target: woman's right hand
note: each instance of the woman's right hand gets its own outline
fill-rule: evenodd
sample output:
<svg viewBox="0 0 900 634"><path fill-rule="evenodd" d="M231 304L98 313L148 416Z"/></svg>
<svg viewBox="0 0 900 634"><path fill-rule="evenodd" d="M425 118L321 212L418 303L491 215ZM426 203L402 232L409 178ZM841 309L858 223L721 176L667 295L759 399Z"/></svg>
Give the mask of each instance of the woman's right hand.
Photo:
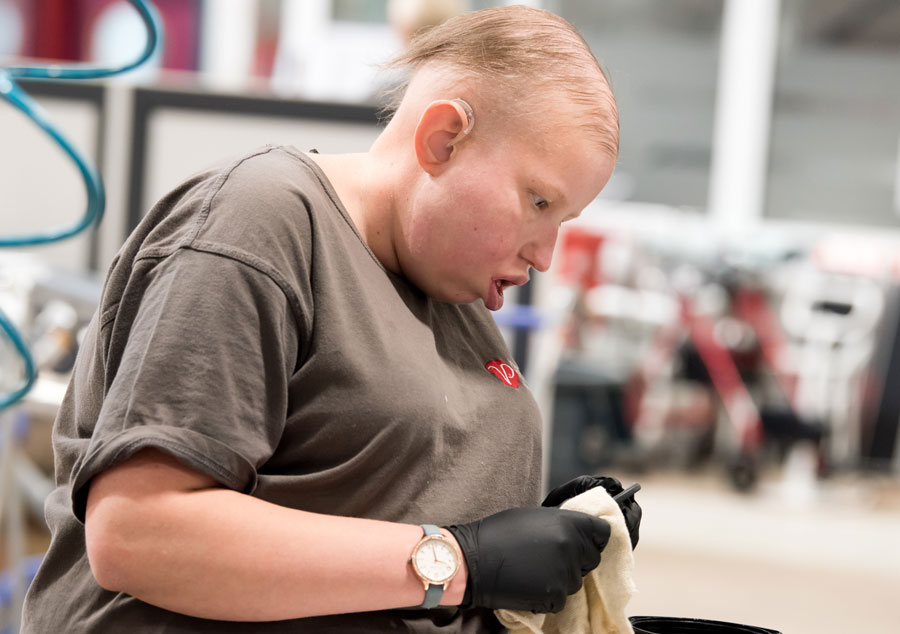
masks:
<svg viewBox="0 0 900 634"><path fill-rule="evenodd" d="M520 508L503 511L472 523L446 527L456 539L465 557L468 570L468 583L463 607L483 607L497 609L527 610L539 613L558 612L564 607L567 596L580 589L583 577L598 565L610 534L610 526L605 520L583 513L552 508Z"/></svg>

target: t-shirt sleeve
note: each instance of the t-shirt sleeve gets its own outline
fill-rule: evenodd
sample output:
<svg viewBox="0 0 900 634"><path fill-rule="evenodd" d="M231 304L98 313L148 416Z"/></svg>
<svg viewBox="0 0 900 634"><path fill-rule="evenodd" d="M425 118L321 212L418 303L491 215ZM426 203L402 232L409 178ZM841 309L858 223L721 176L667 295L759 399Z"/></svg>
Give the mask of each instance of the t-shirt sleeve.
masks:
<svg viewBox="0 0 900 634"><path fill-rule="evenodd" d="M101 325L101 338L108 342L106 371L112 375L85 457L75 465L71 480L73 511L83 521L90 479L142 449L153 448L169 453L185 464L212 477L223 486L250 494L256 486L256 470L274 453L284 428L288 403L288 383L298 358L298 339L295 317L281 288L263 271L232 257L183 248L163 259L141 263L148 270L132 279L113 320Z"/></svg>

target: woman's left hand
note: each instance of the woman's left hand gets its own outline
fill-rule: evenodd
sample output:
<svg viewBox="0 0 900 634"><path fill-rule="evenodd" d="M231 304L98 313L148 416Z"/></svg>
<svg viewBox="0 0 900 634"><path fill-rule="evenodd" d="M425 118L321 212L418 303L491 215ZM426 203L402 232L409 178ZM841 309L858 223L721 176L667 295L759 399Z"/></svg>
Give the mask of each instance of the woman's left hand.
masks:
<svg viewBox="0 0 900 634"><path fill-rule="evenodd" d="M567 500L598 486L602 486L612 497L624 490L622 484L614 477L582 475L567 482L557 487L550 492L542 503L543 507L558 507ZM630 498L619 503L627 526L633 550L639 541L639 529L643 511L632 495Z"/></svg>

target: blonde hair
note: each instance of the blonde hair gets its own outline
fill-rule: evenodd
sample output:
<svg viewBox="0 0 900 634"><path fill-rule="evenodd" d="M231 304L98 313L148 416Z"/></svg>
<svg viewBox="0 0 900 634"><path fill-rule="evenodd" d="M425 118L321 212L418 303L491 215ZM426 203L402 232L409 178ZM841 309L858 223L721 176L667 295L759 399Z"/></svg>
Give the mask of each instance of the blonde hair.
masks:
<svg viewBox="0 0 900 634"><path fill-rule="evenodd" d="M388 0L387 7L388 21L397 29L403 32L405 36L412 37L420 31L439 25L451 17L461 14L465 9L465 0Z"/></svg>
<svg viewBox="0 0 900 634"><path fill-rule="evenodd" d="M562 97L577 106L576 123L614 157L618 154L619 127L617 110L605 71L577 30L566 20L549 12L523 6L505 6L462 14L416 36L404 52L387 64L388 68L406 68L411 76L424 67L437 65L443 75L462 82L475 82L480 100L474 107L513 117L539 113L553 115L554 102L546 97ZM397 109L409 82L394 88L386 111Z"/></svg>

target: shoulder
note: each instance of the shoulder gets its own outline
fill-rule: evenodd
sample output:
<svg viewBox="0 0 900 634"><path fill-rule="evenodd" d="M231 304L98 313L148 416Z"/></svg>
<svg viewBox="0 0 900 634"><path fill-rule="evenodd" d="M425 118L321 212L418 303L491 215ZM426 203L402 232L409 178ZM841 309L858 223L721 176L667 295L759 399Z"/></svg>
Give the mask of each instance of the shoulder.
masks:
<svg viewBox="0 0 900 634"><path fill-rule="evenodd" d="M237 248L247 247L248 251L267 247L272 236L303 241L309 240L309 210L327 200L327 195L306 158L296 150L278 146L267 146L244 155L219 163L190 176L160 199L138 225L125 244L121 254L124 259L165 256L180 248L205 243Z"/></svg>
<svg viewBox="0 0 900 634"><path fill-rule="evenodd" d="M197 216L195 230L186 246L198 250L215 252L261 267L274 276L282 275L294 277L310 268L315 237L313 216L331 204L326 190L306 158L294 149L280 146L268 146L233 162L219 171ZM292 280L294 286L300 281Z"/></svg>
<svg viewBox="0 0 900 634"><path fill-rule="evenodd" d="M309 167L309 160L300 152L288 146L274 145L267 145L235 159L219 167L220 191L227 190L238 194L242 187L256 187L260 185L279 186L285 189L295 186L318 187L318 183ZM279 194L279 188L268 193Z"/></svg>
<svg viewBox="0 0 900 634"><path fill-rule="evenodd" d="M299 324L310 320L312 295L309 277L312 254L311 208L328 200L323 187L300 153L292 149L269 146L219 164L189 177L160 200L135 229L110 266L103 294L104 320L115 314L126 291L139 292L159 269L158 264L181 252L188 251L215 256L209 259L189 258L193 266L205 261L217 272L209 275L225 275L224 257L249 274L248 279L262 280L245 269L252 269L275 283L285 295ZM181 282L187 284L187 278L182 273Z"/></svg>
<svg viewBox="0 0 900 634"><path fill-rule="evenodd" d="M306 239L309 233L309 212L315 207L325 203L327 196L321 183L300 154L288 148L277 146L268 146L235 161L218 171L202 210L196 240L246 243L255 239L269 239L280 235Z"/></svg>

